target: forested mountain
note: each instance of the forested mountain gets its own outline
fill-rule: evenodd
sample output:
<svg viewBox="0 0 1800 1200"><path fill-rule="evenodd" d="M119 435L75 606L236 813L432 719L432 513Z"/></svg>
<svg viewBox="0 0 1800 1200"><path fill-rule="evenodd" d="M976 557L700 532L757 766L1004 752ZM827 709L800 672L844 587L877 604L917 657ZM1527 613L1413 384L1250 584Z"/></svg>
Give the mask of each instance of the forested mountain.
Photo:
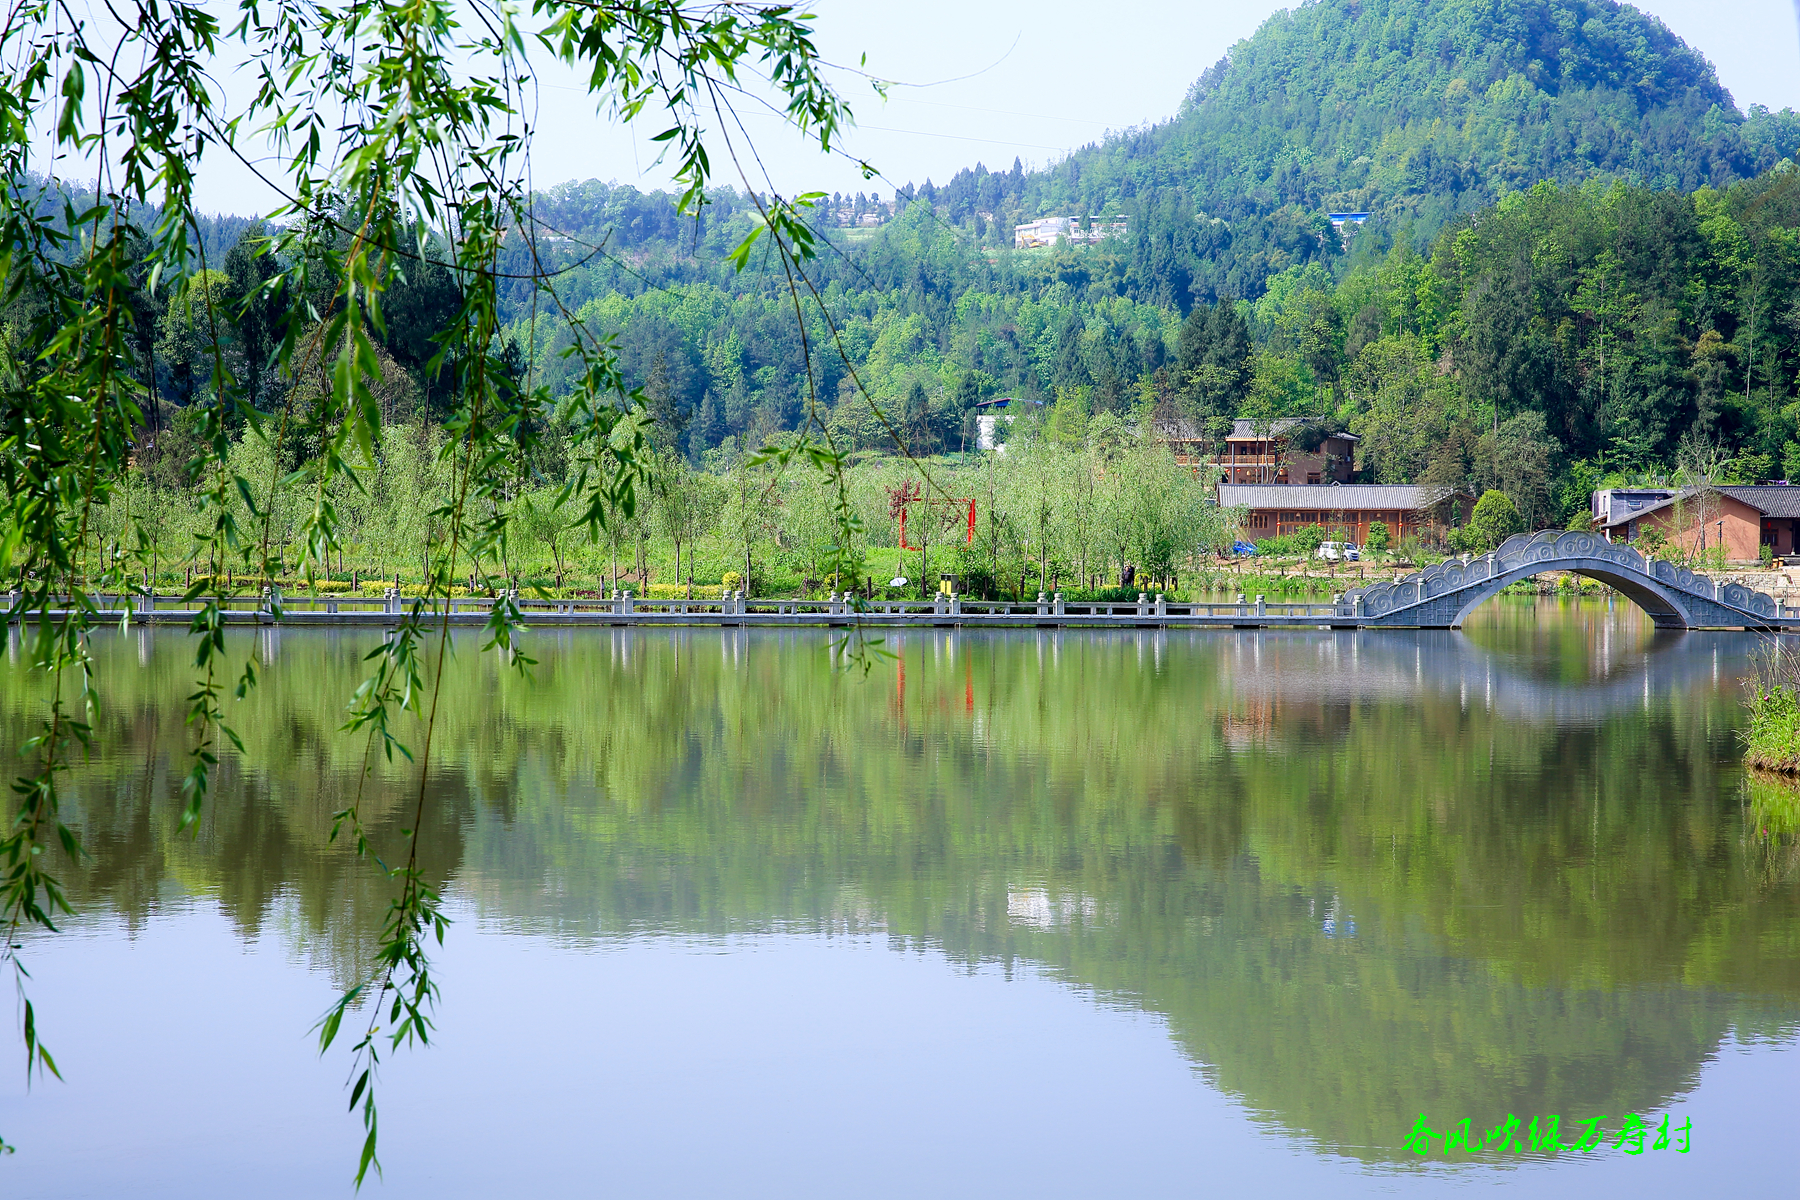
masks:
<svg viewBox="0 0 1800 1200"><path fill-rule="evenodd" d="M1022 196L1026 210L1128 211L1152 221L1166 205L1186 205L1231 223L1232 247L1200 274L1204 291L1253 297L1265 276L1312 255L1299 236L1304 231L1330 243L1319 216L1326 211L1371 211L1392 229L1428 239L1450 221L1546 179L1570 186L1598 176L1682 191L1754 176L1800 148L1800 123L1791 112L1740 114L1708 62L1652 17L1611 0L1315 0L1277 14L1198 79L1174 120L1111 137L1030 178Z"/></svg>
<svg viewBox="0 0 1800 1200"><path fill-rule="evenodd" d="M1800 153L1800 117L1789 110L1740 112L1706 60L1652 17L1612 0L1316 0L1277 14L1198 78L1172 120L1112 135L1043 171L963 169L943 185L906 183L896 198L925 201L966 252L1009 249L1014 224L1045 215L1124 214L1131 232L1084 259L1077 285L1102 275L1109 289L1134 301L1185 310L1194 302L1257 298L1270 277L1298 263L1335 259L1344 248L1324 216L1331 211L1372 212L1353 249L1369 257L1404 237L1422 251L1445 225L1546 179L1568 187L1598 178L1684 192L1750 178ZM731 195L698 226L678 221L667 199L589 184L558 189L544 198L546 223L593 240L608 234L627 260L667 264L685 281L709 258L707 234L742 209ZM900 246L858 242L858 275L882 287L930 286L949 264L927 258L902 234ZM877 197L838 196L824 203L820 223L835 229L890 208Z"/></svg>
<svg viewBox="0 0 1800 1200"><path fill-rule="evenodd" d="M1043 400L1055 414L1049 434L1074 441L1097 412L1188 422L1213 431L1240 413L1310 416L1363 434L1366 479L1505 486L1535 521L1563 521L1603 475L1667 475L1685 453L1745 476L1800 475L1800 172L1800 116L1738 111L1704 59L1651 18L1609 0L1317 0L1276 16L1199 79L1175 119L1091 146L1043 172L962 170L948 182L825 199L814 211L823 250L811 267L832 318L807 305L809 364L780 268L758 251L739 272L727 256L754 224L753 198L722 188L697 217L678 215L670 196L591 181L554 187L535 197L536 226L509 237L503 259L507 354L522 380L561 390L569 364L536 315L565 304L595 333L616 336L629 382L644 387L663 442L698 464L715 446L761 442L818 416L850 447L894 448L880 405L920 451L964 447L972 401L1003 394ZM202 286L234 307L249 301L267 270L243 247L207 258L220 267L145 302L144 367L169 405L184 405L211 374L212 344L192 300ZM457 310L458 286L443 268L397 269L384 298L386 351L399 369L382 401L395 421L438 411L432 332ZM1042 215L1124 214L1129 232L1090 244L1014 250L1012 225ZM262 406L279 394L253 301L222 349ZM1341 208L1375 214L1346 244L1325 217ZM553 268L554 301L530 281L537 265Z"/></svg>

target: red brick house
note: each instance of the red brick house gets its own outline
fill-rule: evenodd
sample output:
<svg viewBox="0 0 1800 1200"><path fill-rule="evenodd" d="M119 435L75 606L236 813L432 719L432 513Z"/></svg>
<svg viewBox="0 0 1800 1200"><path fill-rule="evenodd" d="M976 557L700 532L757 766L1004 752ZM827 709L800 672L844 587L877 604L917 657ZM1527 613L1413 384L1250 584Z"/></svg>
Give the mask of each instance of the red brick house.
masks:
<svg viewBox="0 0 1800 1200"><path fill-rule="evenodd" d="M1591 510L1594 527L1611 541L1635 542L1648 527L1658 528L1666 542L1683 553L1711 552L1723 543L1727 561L1745 563L1759 560L1763 546L1768 546L1773 557L1800 554L1796 541L1796 524L1800 522L1800 486L1780 485L1724 486L1713 489L1607 489L1594 493Z"/></svg>

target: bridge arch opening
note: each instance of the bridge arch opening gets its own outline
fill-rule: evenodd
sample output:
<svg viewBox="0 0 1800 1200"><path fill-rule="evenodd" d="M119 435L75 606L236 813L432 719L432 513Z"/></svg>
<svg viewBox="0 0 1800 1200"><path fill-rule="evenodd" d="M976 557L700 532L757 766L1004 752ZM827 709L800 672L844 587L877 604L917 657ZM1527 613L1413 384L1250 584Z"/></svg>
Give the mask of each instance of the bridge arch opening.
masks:
<svg viewBox="0 0 1800 1200"><path fill-rule="evenodd" d="M1564 572L1601 582L1623 595L1649 616L1658 629L1688 629L1694 624L1689 615L1669 594L1646 577L1590 567L1557 564L1543 567L1535 566L1495 576L1488 587L1481 588L1461 606L1454 619L1454 627L1460 628L1471 613L1501 594L1506 586L1547 573Z"/></svg>

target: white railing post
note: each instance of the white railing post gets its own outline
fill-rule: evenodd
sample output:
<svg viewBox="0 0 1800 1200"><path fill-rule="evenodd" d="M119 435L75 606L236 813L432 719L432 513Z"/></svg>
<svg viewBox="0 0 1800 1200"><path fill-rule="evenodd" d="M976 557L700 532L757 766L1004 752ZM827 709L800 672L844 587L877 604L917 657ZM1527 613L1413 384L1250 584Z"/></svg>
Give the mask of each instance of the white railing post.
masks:
<svg viewBox="0 0 1800 1200"><path fill-rule="evenodd" d="M1138 595L1136 616L1143 617L1148 615L1148 594L1141 591Z"/></svg>
<svg viewBox="0 0 1800 1200"><path fill-rule="evenodd" d="M1256 598L1255 606L1256 610L1255 615L1260 618L1266 616L1266 610L1265 597L1259 594Z"/></svg>
<svg viewBox="0 0 1800 1200"><path fill-rule="evenodd" d="M1054 605L1053 610L1054 616L1060 619L1065 618L1066 612L1064 594L1059 591L1054 594Z"/></svg>
<svg viewBox="0 0 1800 1200"><path fill-rule="evenodd" d="M1159 593L1155 596L1154 607L1154 613L1157 618L1162 619L1167 617L1167 599L1166 594Z"/></svg>
<svg viewBox="0 0 1800 1200"><path fill-rule="evenodd" d="M1046 594L1040 590L1037 596L1036 613L1039 617L1048 615L1048 610L1046 600Z"/></svg>
<svg viewBox="0 0 1800 1200"><path fill-rule="evenodd" d="M628 589L623 592L621 611L626 615L633 615L635 612L634 596L632 591Z"/></svg>

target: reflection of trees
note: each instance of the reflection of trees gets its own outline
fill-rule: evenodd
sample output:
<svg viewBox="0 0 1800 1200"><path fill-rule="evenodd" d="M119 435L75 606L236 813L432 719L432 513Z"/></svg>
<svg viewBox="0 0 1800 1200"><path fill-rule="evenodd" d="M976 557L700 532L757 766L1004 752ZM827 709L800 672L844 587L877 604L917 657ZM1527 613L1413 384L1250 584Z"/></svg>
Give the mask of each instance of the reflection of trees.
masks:
<svg viewBox="0 0 1800 1200"><path fill-rule="evenodd" d="M300 655L284 657L266 633L233 643L231 653L259 655L264 681L253 702L228 711L228 719L244 739L249 759L223 758L202 824L192 836L175 832L191 732L183 725L183 699L192 689L190 646L183 637L136 632L96 634L95 654L106 676L108 705L94 721L99 761L77 770L70 784L88 857L68 873L72 900L80 912L107 908L135 929L162 907L195 895L211 896L246 938L256 936L275 913L283 935L326 964L340 984L364 969L386 910L388 894L374 866L356 862L347 845L330 843L331 814L344 807L356 784L357 746L338 733L343 699L361 676L359 645L346 639L311 638ZM462 829L469 805L466 779L447 774L439 779L428 813L421 859L431 877L443 882L462 856ZM371 779L365 808L379 848L396 848L408 817L401 772L381 772ZM2 718L15 744L23 740L33 682L16 663L8 669Z"/></svg>
<svg viewBox="0 0 1800 1200"><path fill-rule="evenodd" d="M1489 627L1483 647L1443 635L895 635L905 665L863 681L830 671L822 633L562 632L537 638L534 681L523 684L466 640L442 720L448 759L424 848L484 912L577 940L630 931L876 926L967 959L1034 962L1074 983L1165 1014L1180 1042L1218 1082L1289 1128L1354 1153L1383 1157L1409 1116L1648 1111L1686 1085L1727 1028L1750 1021L1790 1034L1800 1007L1800 927L1792 870L1747 831L1730 749L1737 699L1729 669L1714 688L1711 643L1625 645L1610 659L1557 669L1565 695L1635 679L1632 704L1601 703L1581 721L1558 723L1465 686L1499 662L1505 686L1546 683L1505 660L1517 638ZM101 646L115 708L103 716L102 739L133 749L81 779L87 837L97 853L80 895L141 922L172 880L217 897L244 931L293 911L282 935L315 942L340 971L368 942L385 902L373 873L324 843L330 816L354 781L355 753L335 732L341 702L360 672L358 639L288 632L241 727L259 772L231 774L198 842L172 836L183 666L175 638L138 661L132 645ZM1324 915L1356 918L1355 938L1324 936ZM382 776L377 807L399 795Z"/></svg>

